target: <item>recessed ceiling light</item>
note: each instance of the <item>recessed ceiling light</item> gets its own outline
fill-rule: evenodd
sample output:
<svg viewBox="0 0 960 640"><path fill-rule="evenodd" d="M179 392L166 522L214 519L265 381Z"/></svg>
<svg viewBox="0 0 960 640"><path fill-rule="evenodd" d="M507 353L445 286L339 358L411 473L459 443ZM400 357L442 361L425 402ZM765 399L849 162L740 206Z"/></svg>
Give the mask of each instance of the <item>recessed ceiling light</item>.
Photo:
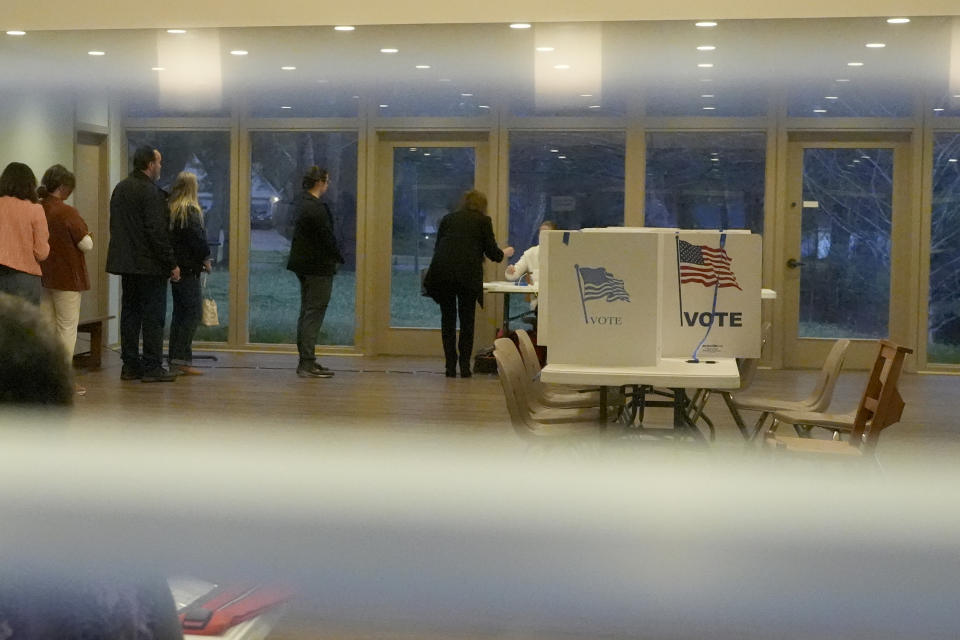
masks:
<svg viewBox="0 0 960 640"><path fill-rule="evenodd" d="M387 108L390 106L387 104L381 104L380 103L379 108L384 109L382 108Z"/></svg>
<svg viewBox="0 0 960 640"><path fill-rule="evenodd" d="M579 94L579 97L593 97L593 94Z"/></svg>
<svg viewBox="0 0 960 640"><path fill-rule="evenodd" d="M22 30L9 30L5 33L10 36L22 36L26 35L26 32Z"/></svg>
<svg viewBox="0 0 960 640"><path fill-rule="evenodd" d="M282 106L279 108L286 110L292 109L292 107L290 106Z"/></svg>
<svg viewBox="0 0 960 640"><path fill-rule="evenodd" d="M829 100L837 100L839 99L838 96L824 96L824 99Z"/></svg>
<svg viewBox="0 0 960 640"><path fill-rule="evenodd" d="M565 155L557 155L558 159L565 159L568 157Z"/></svg>
<svg viewBox="0 0 960 640"><path fill-rule="evenodd" d="M431 67L431 65L421 64L415 66L416 69L430 69Z"/></svg>
<svg viewBox="0 0 960 640"><path fill-rule="evenodd" d="M423 155L426 156L430 156L433 155L429 152L424 152Z"/></svg>
<svg viewBox="0 0 960 640"><path fill-rule="evenodd" d="M716 110L716 107L712 106L705 106L701 108L704 110Z"/></svg>
<svg viewBox="0 0 960 640"><path fill-rule="evenodd" d="M717 156L720 154L717 152L711 152L711 155L713 156Z"/></svg>
<svg viewBox="0 0 960 640"><path fill-rule="evenodd" d="M853 164L860 164L861 162L861 160L859 159L855 159L851 162L853 162Z"/></svg>
<svg viewBox="0 0 960 640"><path fill-rule="evenodd" d="M552 153L558 153L559 151L559 150L555 148L551 148L549 151Z"/></svg>
<svg viewBox="0 0 960 640"><path fill-rule="evenodd" d="M536 51L541 52L551 52L555 50L555 48L554 47L546 46L542 46L540 47L536 47Z"/></svg>
<svg viewBox="0 0 960 640"><path fill-rule="evenodd" d="M845 83L850 82L850 79L846 78L839 78L834 81L840 83Z"/></svg>
<svg viewBox="0 0 960 640"><path fill-rule="evenodd" d="M451 82L451 79L447 78L442 78L438 79L438 82Z"/></svg>
<svg viewBox="0 0 960 640"><path fill-rule="evenodd" d="M947 162L953 163L957 163L960 159L956 158L951 158L947 160L949 161Z"/></svg>
<svg viewBox="0 0 960 640"><path fill-rule="evenodd" d="M159 72L165 70L165 67L157 66L155 66L150 69L153 71Z"/></svg>
<svg viewBox="0 0 960 640"><path fill-rule="evenodd" d="M956 94L951 97L955 98L960 98L960 94Z"/></svg>
<svg viewBox="0 0 960 640"><path fill-rule="evenodd" d="M531 24L527 23L513 23L508 26L513 29L527 29L531 28Z"/></svg>
<svg viewBox="0 0 960 640"><path fill-rule="evenodd" d="M716 96L713 94L701 94L700 98L713 98Z"/></svg>
<svg viewBox="0 0 960 640"><path fill-rule="evenodd" d="M942 108L934 108L933 111L936 112L942 112L946 109Z"/></svg>
<svg viewBox="0 0 960 640"><path fill-rule="evenodd" d="M93 56L104 56L106 52L102 51L96 50L90 50L92 51L88 51L88 55Z"/></svg>
<svg viewBox="0 0 960 640"><path fill-rule="evenodd" d="M855 62L849 62L848 61L847 66L854 67L859 67L864 66L864 62L859 62L853 61Z"/></svg>
<svg viewBox="0 0 960 640"><path fill-rule="evenodd" d="M165 31L169 34L173 34L178 35L186 34L188 32L184 29L168 29Z"/></svg>
<svg viewBox="0 0 960 640"><path fill-rule="evenodd" d="M887 47L885 43L873 42L875 43L868 43L865 45L867 48L871 48L876 49L883 48Z"/></svg>
<svg viewBox="0 0 960 640"><path fill-rule="evenodd" d="M706 82L704 83L711 82L714 80L711 78L702 78L701 77L700 82Z"/></svg>
<svg viewBox="0 0 960 640"><path fill-rule="evenodd" d="M569 64L558 64L553 66L553 68L559 70L567 70L571 68Z"/></svg>
<svg viewBox="0 0 960 640"><path fill-rule="evenodd" d="M410 146L409 151L416 151L419 149L416 147L411 147Z"/></svg>
<svg viewBox="0 0 960 640"><path fill-rule="evenodd" d="M474 94L470 93L461 93L460 95L463 97L473 97Z"/></svg>
<svg viewBox="0 0 960 640"><path fill-rule="evenodd" d="M910 22L910 18L888 18L887 21L890 24L905 24Z"/></svg>
<svg viewBox="0 0 960 640"><path fill-rule="evenodd" d="M352 99L359 99L359 96L358 95L354 95L353 94Z"/></svg>
<svg viewBox="0 0 960 640"><path fill-rule="evenodd" d="M698 51L714 51L716 48L716 46L710 45L701 45L696 47Z"/></svg>
<svg viewBox="0 0 960 640"><path fill-rule="evenodd" d="M713 162L719 162L720 160L719 158L715 157L709 159Z"/></svg>
<svg viewBox="0 0 960 640"><path fill-rule="evenodd" d="M399 50L395 48L381 48L380 51L382 53L389 54L393 54L398 53Z"/></svg>
<svg viewBox="0 0 960 640"><path fill-rule="evenodd" d="M700 21L695 23L695 27L708 28L717 26L717 22L713 21Z"/></svg>
<svg viewBox="0 0 960 640"><path fill-rule="evenodd" d="M249 52L246 50L233 50L229 52L231 53L229 54L236 56L244 56L248 55Z"/></svg>
<svg viewBox="0 0 960 640"><path fill-rule="evenodd" d="M590 109L600 109L601 107L601 105L591 105L587 107Z"/></svg>
<svg viewBox="0 0 960 640"><path fill-rule="evenodd" d="M700 68L711 68L714 66L713 63L699 63L697 66Z"/></svg>
<svg viewBox="0 0 960 640"><path fill-rule="evenodd" d="M281 70L286 71L291 71L296 70L297 67L293 66L283 66L282 65Z"/></svg>
<svg viewBox="0 0 960 640"><path fill-rule="evenodd" d="M813 112L816 113L827 113L827 110L825 109L813 109Z"/></svg>
<svg viewBox="0 0 960 640"><path fill-rule="evenodd" d="M317 83L322 84L328 83L328 80L326 79L319 79L318 78Z"/></svg>
<svg viewBox="0 0 960 640"><path fill-rule="evenodd" d="M478 105L478 108L483 109L490 109L490 106L488 105Z"/></svg>
<svg viewBox="0 0 960 640"><path fill-rule="evenodd" d="M350 25L339 25L334 27L335 32L336 31L340 31L344 32L353 31L355 30L355 27Z"/></svg>

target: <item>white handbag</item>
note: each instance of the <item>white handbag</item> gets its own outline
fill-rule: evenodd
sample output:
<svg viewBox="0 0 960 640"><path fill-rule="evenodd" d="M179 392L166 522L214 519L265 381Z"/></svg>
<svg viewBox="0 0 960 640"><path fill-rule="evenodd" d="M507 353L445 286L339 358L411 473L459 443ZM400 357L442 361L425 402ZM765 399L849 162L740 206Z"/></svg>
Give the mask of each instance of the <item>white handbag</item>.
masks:
<svg viewBox="0 0 960 640"><path fill-rule="evenodd" d="M217 305L216 301L211 297L206 297L206 285L207 275L204 273L201 278L202 294L202 308L201 323L203 326L212 327L219 325L219 321Z"/></svg>

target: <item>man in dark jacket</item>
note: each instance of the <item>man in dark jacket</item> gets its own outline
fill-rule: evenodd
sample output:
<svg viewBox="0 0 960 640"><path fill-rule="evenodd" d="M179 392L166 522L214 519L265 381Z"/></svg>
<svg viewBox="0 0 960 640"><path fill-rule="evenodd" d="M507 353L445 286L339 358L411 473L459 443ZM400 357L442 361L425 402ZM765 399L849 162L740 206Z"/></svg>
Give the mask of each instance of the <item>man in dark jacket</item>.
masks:
<svg viewBox="0 0 960 640"><path fill-rule="evenodd" d="M299 356L297 375L301 377L328 378L334 376L333 372L316 361L315 345L331 295L333 280L338 264L345 263L335 239L332 216L326 204L319 199L328 189L328 171L312 165L305 175L302 182L303 191L294 202L295 223L287 269L294 272L299 280L301 292L301 306L297 327L297 341Z"/></svg>
<svg viewBox="0 0 960 640"><path fill-rule="evenodd" d="M180 275L168 235L168 215L164 193L155 184L161 173L161 153L148 145L136 149L133 160L134 170L114 188L110 204L110 237L106 271L121 276L121 303L120 334L123 365L121 379L140 379L144 382L171 381L176 377L162 367L163 333L166 309L167 280L179 281ZM143 353L141 358L139 345L142 333Z"/></svg>

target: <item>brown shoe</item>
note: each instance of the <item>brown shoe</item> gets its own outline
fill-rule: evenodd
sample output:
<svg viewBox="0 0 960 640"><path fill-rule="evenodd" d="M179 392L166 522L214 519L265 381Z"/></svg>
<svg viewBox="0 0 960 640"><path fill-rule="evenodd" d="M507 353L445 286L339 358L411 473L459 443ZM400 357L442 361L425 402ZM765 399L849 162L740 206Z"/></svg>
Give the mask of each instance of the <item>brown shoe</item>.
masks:
<svg viewBox="0 0 960 640"><path fill-rule="evenodd" d="M177 367L176 372L179 375L186 375L197 376L204 375L204 372L200 369L192 366L182 365Z"/></svg>

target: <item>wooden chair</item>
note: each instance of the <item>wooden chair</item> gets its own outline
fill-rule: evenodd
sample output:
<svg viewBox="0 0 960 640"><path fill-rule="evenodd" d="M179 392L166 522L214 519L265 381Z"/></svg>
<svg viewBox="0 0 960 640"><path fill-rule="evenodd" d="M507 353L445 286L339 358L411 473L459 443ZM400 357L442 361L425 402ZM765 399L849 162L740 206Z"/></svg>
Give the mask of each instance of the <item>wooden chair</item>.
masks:
<svg viewBox="0 0 960 640"><path fill-rule="evenodd" d="M524 380L526 374L519 353L510 339L497 339L495 343L494 357L497 363L498 373L507 407L515 433L522 438L529 441L542 441L546 439L568 439L599 436L600 432L596 410L571 409L560 409L542 410L538 412L531 411L526 392Z"/></svg>
<svg viewBox="0 0 960 640"><path fill-rule="evenodd" d="M778 411L774 413L774 421L765 438L765 444L780 450L802 453L823 453L850 456L861 456L874 453L881 431L900 420L905 405L897 387L905 356L913 350L882 339L879 351L857 409L853 414L832 414L810 411ZM775 433L776 428L781 422L797 426L818 427L832 430L836 433L849 430L849 440L825 440L782 436Z"/></svg>
<svg viewBox="0 0 960 640"><path fill-rule="evenodd" d="M531 382L528 388L538 403L545 407L561 408L598 407L600 403L600 393L596 390L577 390L573 388L559 385L549 385L539 380L541 368L532 340L527 332L519 328L516 332L518 339L519 349L526 372L528 378Z"/></svg>
<svg viewBox="0 0 960 640"><path fill-rule="evenodd" d="M737 393L724 395L724 399L740 431L751 440L756 439L768 418L776 411L804 411L823 412L829 407L850 341L845 339L835 341L821 369L816 384L806 398L793 401L767 397L743 397ZM759 411L761 414L748 436L746 426L740 413L742 411ZM798 426L798 434L802 432Z"/></svg>

